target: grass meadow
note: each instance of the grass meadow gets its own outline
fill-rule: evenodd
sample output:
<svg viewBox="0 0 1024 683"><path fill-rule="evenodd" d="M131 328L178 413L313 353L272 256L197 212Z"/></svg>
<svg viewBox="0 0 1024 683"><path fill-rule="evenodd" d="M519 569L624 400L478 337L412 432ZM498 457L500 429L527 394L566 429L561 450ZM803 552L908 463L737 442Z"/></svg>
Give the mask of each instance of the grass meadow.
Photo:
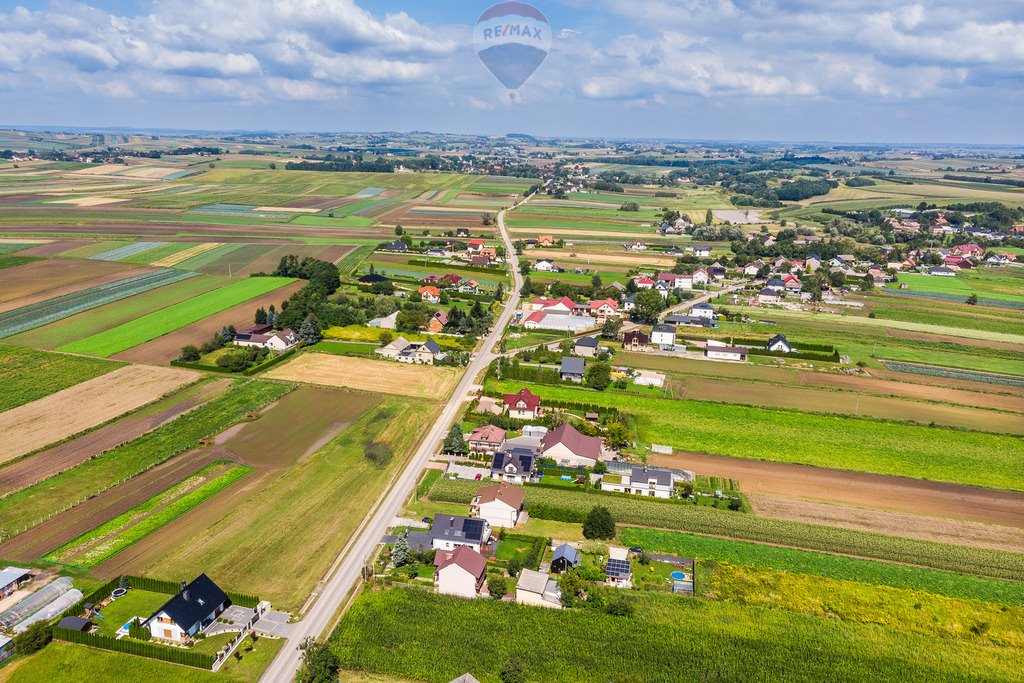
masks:
<svg viewBox="0 0 1024 683"><path fill-rule="evenodd" d="M94 359L2 345L0 349L0 412L31 402L101 375L123 366L121 362Z"/></svg>

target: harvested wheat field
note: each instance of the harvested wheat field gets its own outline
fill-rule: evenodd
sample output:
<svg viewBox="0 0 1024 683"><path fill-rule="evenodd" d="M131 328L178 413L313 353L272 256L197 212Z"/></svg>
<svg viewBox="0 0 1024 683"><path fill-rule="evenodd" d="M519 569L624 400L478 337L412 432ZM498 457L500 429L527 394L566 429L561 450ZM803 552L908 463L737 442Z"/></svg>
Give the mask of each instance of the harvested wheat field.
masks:
<svg viewBox="0 0 1024 683"><path fill-rule="evenodd" d="M377 360L318 353L304 353L294 360L272 369L265 376L269 378L305 382L370 391L442 400L447 398L455 387L462 372L461 368L405 364L391 361Z"/></svg>
<svg viewBox="0 0 1024 683"><path fill-rule="evenodd" d="M10 268L4 269L2 280L3 286L0 290L0 302L11 302L43 293L49 293L44 298L82 289L101 283L92 280L118 275L114 279L119 279L126 271L135 270L137 266L114 262L96 261L81 259L54 259L37 261ZM19 300L12 308L16 308L26 304Z"/></svg>
<svg viewBox="0 0 1024 683"><path fill-rule="evenodd" d="M170 267L182 262L192 257L221 246L223 243L215 242L206 242L176 253L149 264L155 267Z"/></svg>
<svg viewBox="0 0 1024 683"><path fill-rule="evenodd" d="M101 424L122 414L151 402L165 394L197 380L201 374L182 369L127 366L0 414L0 432L5 436L5 448L0 454L0 463L10 461L40 448Z"/></svg>

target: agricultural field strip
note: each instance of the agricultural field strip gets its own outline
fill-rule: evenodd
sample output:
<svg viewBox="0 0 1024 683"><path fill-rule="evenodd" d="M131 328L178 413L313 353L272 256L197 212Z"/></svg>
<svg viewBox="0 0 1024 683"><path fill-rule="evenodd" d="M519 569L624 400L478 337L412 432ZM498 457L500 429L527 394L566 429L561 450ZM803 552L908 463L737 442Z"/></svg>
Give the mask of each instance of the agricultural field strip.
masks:
<svg viewBox="0 0 1024 683"><path fill-rule="evenodd" d="M280 288L294 281L290 278L262 277L241 280L183 302L167 307L105 331L60 347L62 351L107 357L151 340L241 303Z"/></svg>
<svg viewBox="0 0 1024 683"><path fill-rule="evenodd" d="M90 568L97 565L181 516L245 476L252 468L240 464L224 461L217 461L146 501L113 519L93 529L46 555L43 559L53 562L72 565L79 568Z"/></svg>
<svg viewBox="0 0 1024 683"><path fill-rule="evenodd" d="M129 365L10 410L0 413L0 432L5 436L5 447L0 456L0 465L83 431L93 428L129 411L136 409L199 379L200 373L172 368L161 368Z"/></svg>
<svg viewBox="0 0 1024 683"><path fill-rule="evenodd" d="M245 419L247 415L276 400L293 389L294 385L249 380L240 382L226 393L130 442L121 445L61 473L0 499L0 535L7 536L27 529L71 507L78 501L90 498L195 447L198 441L212 436Z"/></svg>
<svg viewBox="0 0 1024 683"><path fill-rule="evenodd" d="M1022 437L886 422L864 418L836 416L730 404L641 396L609 390L602 392L555 386L537 386L534 390L543 398L610 406L637 417L639 442L669 445L677 450L800 464L1012 490L1024 490L1021 459ZM522 382L487 380L484 388L512 394L522 388Z"/></svg>
<svg viewBox="0 0 1024 683"><path fill-rule="evenodd" d="M415 365L383 360L360 358L313 352L304 352L294 359L273 368L266 373L266 378L315 383L339 387L441 400L446 400L461 376L461 369L428 365Z"/></svg>
<svg viewBox="0 0 1024 683"><path fill-rule="evenodd" d="M88 257L91 260L118 261L123 259L163 245L163 242L137 242L107 251Z"/></svg>
<svg viewBox="0 0 1024 683"><path fill-rule="evenodd" d="M896 563L992 578L1016 581L1024 574L1024 554L892 536L877 533L759 517L744 513L636 497L625 494L587 493L572 489L529 486L526 495L526 508L533 518L580 522L595 505L607 507L617 522L628 525L692 533ZM479 487L479 482L441 479L429 491L430 500L468 504Z"/></svg>
<svg viewBox="0 0 1024 683"><path fill-rule="evenodd" d="M168 269L145 273L120 280L52 298L20 308L0 313L0 338L6 337L54 322L91 309L195 276L193 272Z"/></svg>
<svg viewBox="0 0 1024 683"><path fill-rule="evenodd" d="M981 372L975 372L938 366L930 366L925 364L884 360L881 364L892 371L940 377L945 377L1013 386L1024 387L1024 378L1012 376Z"/></svg>
<svg viewBox="0 0 1024 683"><path fill-rule="evenodd" d="M0 411L6 411L103 375L125 365L119 362L67 355L0 345Z"/></svg>

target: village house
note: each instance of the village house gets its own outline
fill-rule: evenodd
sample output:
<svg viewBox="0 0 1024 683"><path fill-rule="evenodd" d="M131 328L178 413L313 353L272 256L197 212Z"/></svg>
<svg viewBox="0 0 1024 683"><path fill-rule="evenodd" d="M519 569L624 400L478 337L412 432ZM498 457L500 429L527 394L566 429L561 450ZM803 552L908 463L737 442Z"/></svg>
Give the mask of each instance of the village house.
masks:
<svg viewBox="0 0 1024 683"><path fill-rule="evenodd" d="M143 623L150 631L153 638L178 643L188 642L211 625L231 603L227 596L204 572L188 584L182 581L180 590Z"/></svg>
<svg viewBox="0 0 1024 683"><path fill-rule="evenodd" d="M778 292L782 292L786 290L786 283L782 279L778 278L771 278L766 284L766 289L770 289Z"/></svg>
<svg viewBox="0 0 1024 683"><path fill-rule="evenodd" d="M793 352L794 350L785 336L786 335L778 334L768 340L765 348L769 351L789 353Z"/></svg>
<svg viewBox="0 0 1024 683"><path fill-rule="evenodd" d="M448 322L448 315L443 311L437 310L427 323L427 332L434 334L440 333Z"/></svg>
<svg viewBox="0 0 1024 683"><path fill-rule="evenodd" d="M384 250L391 252L403 253L408 251L409 249L408 245L404 241L400 240L395 240L395 241L384 244Z"/></svg>
<svg viewBox="0 0 1024 683"><path fill-rule="evenodd" d="M555 238L551 235L541 235L536 238L536 245L539 247L552 247L555 243Z"/></svg>
<svg viewBox="0 0 1024 683"><path fill-rule="evenodd" d="M540 272L561 272L562 269L557 266L552 260L537 260L533 266L533 270Z"/></svg>
<svg viewBox="0 0 1024 683"><path fill-rule="evenodd" d="M628 556L628 552L625 548L617 547L609 547L609 558L606 562L605 567L606 585L618 588L628 588L632 587L632 575L630 562Z"/></svg>
<svg viewBox="0 0 1024 683"><path fill-rule="evenodd" d="M385 329L396 329L398 312L396 311L389 315L371 319L367 324L369 327L373 327Z"/></svg>
<svg viewBox="0 0 1024 683"><path fill-rule="evenodd" d="M516 526L523 508L525 493L522 488L504 482L479 489L476 496L471 500L470 515L487 521L491 527L506 528L512 528Z"/></svg>
<svg viewBox="0 0 1024 683"><path fill-rule="evenodd" d="M666 470L651 468L644 466L633 466L628 473L609 473L602 475L601 484L601 491L607 491L667 499L672 497L674 489L671 473Z"/></svg>
<svg viewBox="0 0 1024 683"><path fill-rule="evenodd" d="M535 449L528 447L521 447L511 446L506 443L499 451L494 454L491 465L491 480L515 484L522 484L529 481L534 477L536 461ZM538 446L541 439L536 439Z"/></svg>
<svg viewBox="0 0 1024 683"><path fill-rule="evenodd" d="M563 543L555 549L550 564L551 573L563 573L579 566L581 558L580 554L577 548L567 543Z"/></svg>
<svg viewBox="0 0 1024 683"><path fill-rule="evenodd" d="M595 337L583 337L576 340L573 346L573 353L579 356L592 358L597 356L599 347L599 340Z"/></svg>
<svg viewBox="0 0 1024 683"><path fill-rule="evenodd" d="M440 292L439 288L431 285L427 285L419 288L418 292L424 302L433 304L437 304L440 299Z"/></svg>
<svg viewBox="0 0 1024 683"><path fill-rule="evenodd" d="M706 303L700 303L691 307L691 315L695 317L708 319L713 321L715 317L715 311L714 307Z"/></svg>
<svg viewBox="0 0 1024 683"><path fill-rule="evenodd" d="M694 257L701 258L705 258L711 256L711 247L704 245L693 245L686 248L691 252Z"/></svg>
<svg viewBox="0 0 1024 683"><path fill-rule="evenodd" d="M27 583L32 580L32 575L29 570L11 566L8 566L0 572L0 599L8 597Z"/></svg>
<svg viewBox="0 0 1024 683"><path fill-rule="evenodd" d="M473 430L467 439L470 451L474 453L495 453L504 441L506 434L505 430L493 425L483 425Z"/></svg>
<svg viewBox="0 0 1024 683"><path fill-rule="evenodd" d="M781 303L782 298L779 292L774 289L766 288L757 293L757 303L765 305Z"/></svg>
<svg viewBox="0 0 1024 683"><path fill-rule="evenodd" d="M566 315L572 314L576 304L566 296L559 299L549 299L541 297L533 300L523 305L523 309L527 311L537 311L549 314Z"/></svg>
<svg viewBox="0 0 1024 683"><path fill-rule="evenodd" d="M486 267L490 266L491 262L491 257L484 255L473 256L470 260L470 265L477 267Z"/></svg>
<svg viewBox="0 0 1024 683"><path fill-rule="evenodd" d="M583 435L571 425L563 424L545 434L541 441L541 456L555 460L558 464L573 467L592 467L601 457L602 444L599 438Z"/></svg>
<svg viewBox="0 0 1024 683"><path fill-rule="evenodd" d="M946 267L933 267L928 270L928 274L933 276L948 277L956 277L956 271L950 268Z"/></svg>
<svg viewBox="0 0 1024 683"><path fill-rule="evenodd" d="M747 264L743 271L744 275L752 277L756 276L761 269L765 265L761 260L756 260Z"/></svg>
<svg viewBox="0 0 1024 683"><path fill-rule="evenodd" d="M713 340L708 340L705 352L705 358L716 360L739 361L746 361L748 353L747 348L727 345L721 342Z"/></svg>
<svg viewBox="0 0 1024 683"><path fill-rule="evenodd" d="M570 381L578 383L582 383L584 376L585 363L584 359L576 357L566 356L562 357L559 371L562 381Z"/></svg>
<svg viewBox="0 0 1024 683"><path fill-rule="evenodd" d="M672 350L675 345L676 328L671 325L665 324L655 324L652 328L651 339L651 343L655 346L659 347L664 350Z"/></svg>
<svg viewBox="0 0 1024 683"><path fill-rule="evenodd" d="M469 240L467 246L467 255L473 256L474 255L479 255L484 247L485 242L483 239L475 238Z"/></svg>
<svg viewBox="0 0 1024 683"><path fill-rule="evenodd" d="M541 399L525 387L515 394L504 394L503 399L506 410L511 418L523 420L530 420L538 418L542 415L543 411L541 407Z"/></svg>
<svg viewBox="0 0 1024 683"><path fill-rule="evenodd" d="M616 300L608 298L609 299L591 301L586 304L586 314L596 318L598 323L603 325L608 319L619 316L618 308L619 304Z"/></svg>
<svg viewBox="0 0 1024 683"><path fill-rule="evenodd" d="M391 281L386 277L376 273L369 273L358 278L357 282L361 285L369 286Z"/></svg>
<svg viewBox="0 0 1024 683"><path fill-rule="evenodd" d="M435 555L434 563L435 567L434 583L439 593L469 598L476 598L484 588L486 579L486 569L487 561L485 557L468 546L462 545L451 551L438 551Z"/></svg>
<svg viewBox="0 0 1024 683"><path fill-rule="evenodd" d="M695 286L707 285L709 281L709 271L703 268L699 268L693 272L691 276L692 284Z"/></svg>
<svg viewBox="0 0 1024 683"><path fill-rule="evenodd" d="M434 549L451 551L460 546L467 546L476 551L485 553L489 549L491 538L491 529L487 520L441 514L436 514L430 531L431 544Z"/></svg>
<svg viewBox="0 0 1024 683"><path fill-rule="evenodd" d="M643 276L634 278L634 282L638 289L644 290L653 288L655 284L655 280L645 276Z"/></svg>
<svg viewBox="0 0 1024 683"><path fill-rule="evenodd" d="M278 352L284 351L296 345L299 340L295 332L289 328L274 333L270 325L258 325L236 332L234 340L235 345L242 347L255 347L264 348Z"/></svg>
<svg viewBox="0 0 1024 683"><path fill-rule="evenodd" d="M479 283L473 279L469 279L462 282L458 287L458 291L461 293L471 294L476 295L480 293L479 287Z"/></svg>
<svg viewBox="0 0 1024 683"><path fill-rule="evenodd" d="M549 574L529 569L522 569L517 582L515 597L517 603L528 605L545 607L557 609L561 609L561 593L557 581L551 578Z"/></svg>
<svg viewBox="0 0 1024 683"><path fill-rule="evenodd" d="M629 351L646 351L651 342L650 337L641 330L633 330L623 334L623 349Z"/></svg>
<svg viewBox="0 0 1024 683"><path fill-rule="evenodd" d="M437 361L443 360L447 355L441 351L440 347L432 338L424 342L408 342L404 349L398 352L394 359L398 361L413 364L423 364L432 365Z"/></svg>

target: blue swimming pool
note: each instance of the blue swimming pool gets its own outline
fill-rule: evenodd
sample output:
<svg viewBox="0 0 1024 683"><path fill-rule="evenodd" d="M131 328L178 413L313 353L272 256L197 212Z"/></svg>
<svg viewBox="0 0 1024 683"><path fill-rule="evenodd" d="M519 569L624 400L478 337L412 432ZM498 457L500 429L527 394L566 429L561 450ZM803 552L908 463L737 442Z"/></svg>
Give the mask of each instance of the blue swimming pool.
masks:
<svg viewBox="0 0 1024 683"><path fill-rule="evenodd" d="M670 575L672 579L679 581L688 580L690 577L686 574L682 572L678 571L673 571Z"/></svg>

